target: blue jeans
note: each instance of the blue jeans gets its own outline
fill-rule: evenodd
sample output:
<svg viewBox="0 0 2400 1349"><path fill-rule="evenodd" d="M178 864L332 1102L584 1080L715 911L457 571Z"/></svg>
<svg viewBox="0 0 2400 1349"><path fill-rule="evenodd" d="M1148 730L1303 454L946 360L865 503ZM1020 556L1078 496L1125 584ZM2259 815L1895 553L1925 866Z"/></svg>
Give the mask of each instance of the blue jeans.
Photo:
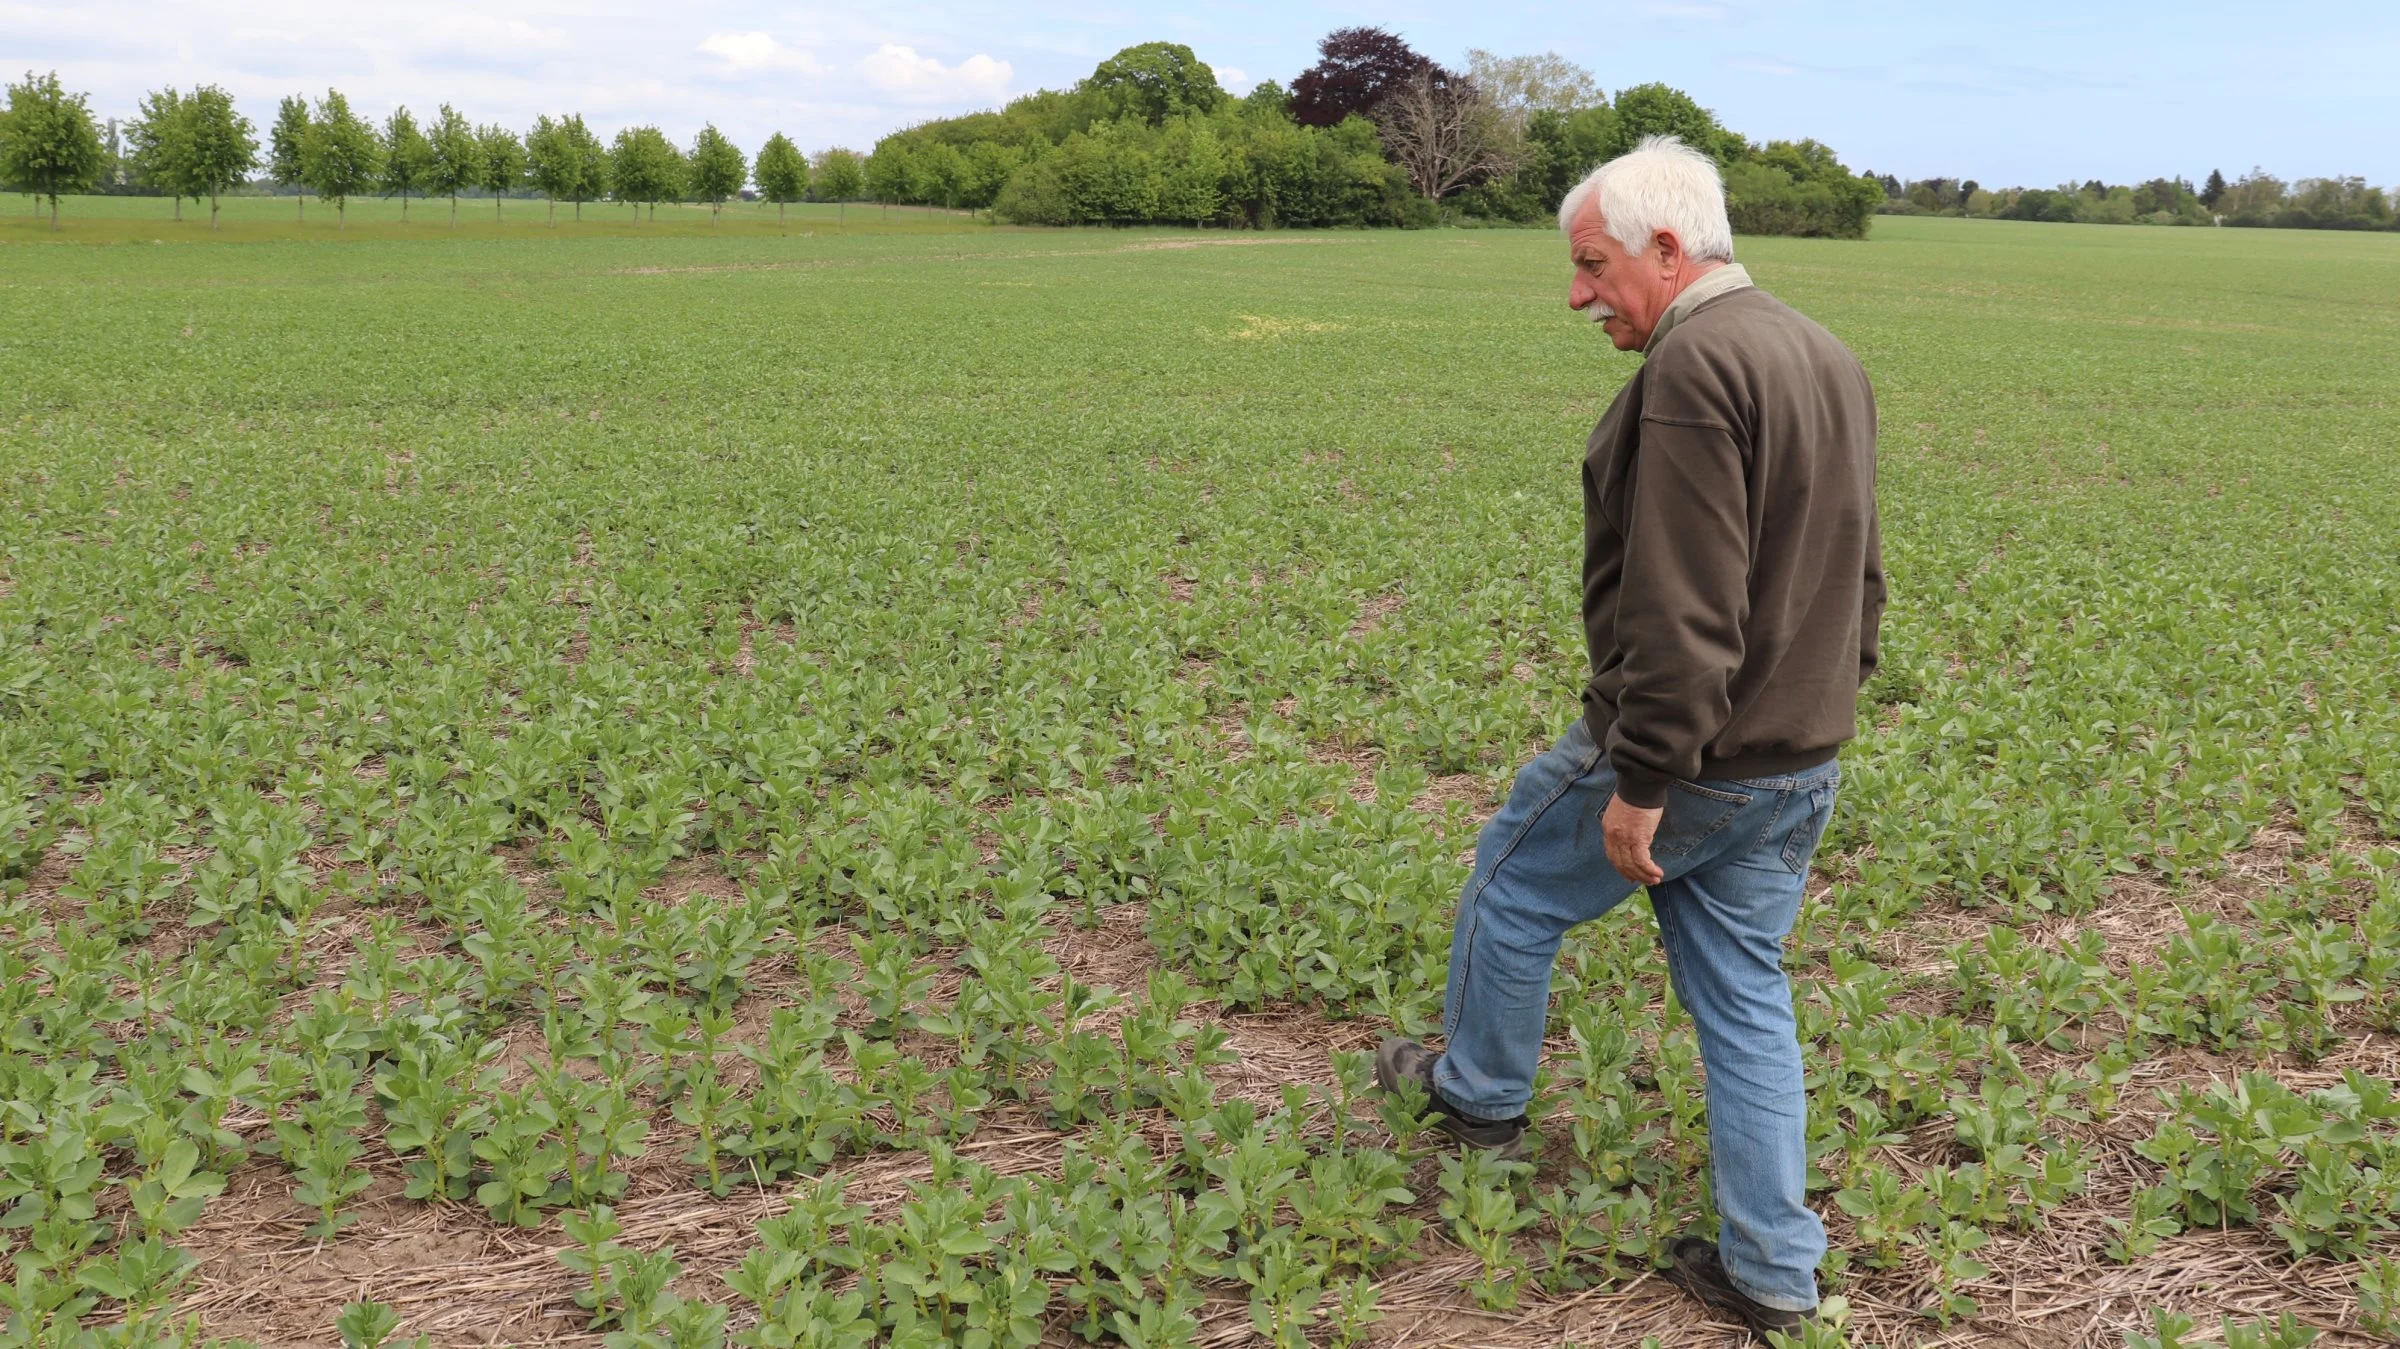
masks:
<svg viewBox="0 0 2400 1349"><path fill-rule="evenodd" d="M1811 856L1830 817L1840 773L1830 762L1791 776L1673 784L1651 849L1666 879L1650 891L1675 992L1693 1019L1706 1073L1712 1172L1723 1265L1741 1291L1769 1307L1805 1311L1818 1303L1814 1271L1827 1246L1822 1221L1805 1205L1807 1099L1781 947L1795 921ZM1615 791L1617 776L1580 718L1557 743L1520 770L1506 805L1483 829L1455 924L1444 1015L1447 1049L1434 1066L1434 1087L1453 1107L1480 1118L1512 1119L1527 1107L1543 1036L1552 966L1565 931L1609 912L1635 889L1606 856L1601 818Z"/></svg>

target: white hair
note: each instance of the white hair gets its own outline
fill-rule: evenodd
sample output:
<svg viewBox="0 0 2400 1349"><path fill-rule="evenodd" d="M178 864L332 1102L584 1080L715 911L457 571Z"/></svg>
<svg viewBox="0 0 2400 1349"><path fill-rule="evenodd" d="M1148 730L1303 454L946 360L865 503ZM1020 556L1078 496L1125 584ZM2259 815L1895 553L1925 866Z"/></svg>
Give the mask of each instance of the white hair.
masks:
<svg viewBox="0 0 2400 1349"><path fill-rule="evenodd" d="M1645 136L1633 150L1593 169L1561 202L1558 219L1562 232L1568 232L1587 204L1601 206L1606 232L1635 257L1645 252L1658 231L1672 232L1693 261L1731 262L1733 245L1721 177L1714 161L1673 136Z"/></svg>

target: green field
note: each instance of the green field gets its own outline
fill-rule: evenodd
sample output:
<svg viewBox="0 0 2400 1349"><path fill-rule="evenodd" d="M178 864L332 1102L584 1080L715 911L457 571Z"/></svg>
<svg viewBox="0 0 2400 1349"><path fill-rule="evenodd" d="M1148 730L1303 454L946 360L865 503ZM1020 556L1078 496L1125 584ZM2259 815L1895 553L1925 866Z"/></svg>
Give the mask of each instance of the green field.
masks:
<svg viewBox="0 0 2400 1349"><path fill-rule="evenodd" d="M822 221L593 218L447 231L443 215L288 228L246 200L222 235L72 200L61 236L19 214L0 231L0 1000L0 1204L23 1343L70 1344L59 1317L283 1344L330 1344L344 1303L379 1301L433 1343L744 1344L1734 1344L1646 1270L1651 1245L1708 1220L1697 1056L1641 903L1577 935L1560 964L1538 1170L1464 1167L1361 1081L1376 1037L1434 1024L1463 854L1517 765L1577 715L1581 448L1632 362L1564 308L1564 249L1547 231L1171 234ZM1867 243L1741 240L1753 276L1848 341L1877 382L1891 612L1791 960L1850 1344L2121 1346L2166 1313L2293 1318L2323 1345L2387 1343L2400 1324L2400 469L2400 237L1885 219Z"/></svg>
<svg viewBox="0 0 2400 1349"><path fill-rule="evenodd" d="M837 231L920 233L982 228L970 213L917 206L798 203L779 210L768 203L729 202L716 212L697 204L668 204L637 212L630 206L601 202L552 204L542 199L461 198L454 223L449 199L412 199L405 212L398 198L364 197L351 199L341 211L319 198L241 196L221 198L218 224L211 230L207 202L182 201L147 196L64 198L56 231L52 227L47 200L18 196L1 199L16 206L0 216L0 242L148 243L297 241L301 239L358 242L399 240L442 241L551 238L563 231L576 238L688 236L732 237Z"/></svg>

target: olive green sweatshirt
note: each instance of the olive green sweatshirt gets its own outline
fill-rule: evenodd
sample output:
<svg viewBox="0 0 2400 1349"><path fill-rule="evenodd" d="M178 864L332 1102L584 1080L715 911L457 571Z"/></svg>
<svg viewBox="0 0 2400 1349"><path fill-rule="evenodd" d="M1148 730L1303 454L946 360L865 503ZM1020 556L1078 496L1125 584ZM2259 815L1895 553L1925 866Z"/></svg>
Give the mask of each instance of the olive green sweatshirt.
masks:
<svg viewBox="0 0 2400 1349"><path fill-rule="evenodd" d="M1885 593L1874 490L1876 414L1871 387L1856 357L1825 329L1740 278L1713 272L1685 290L1697 300L1661 321L1637 371L1591 433L1583 468L1586 523L1583 616L1593 673L1582 698L1589 730L1611 759L1623 799L1638 807L1662 806L1671 782L1776 776L1822 764L1855 732L1857 691L1874 668Z"/></svg>

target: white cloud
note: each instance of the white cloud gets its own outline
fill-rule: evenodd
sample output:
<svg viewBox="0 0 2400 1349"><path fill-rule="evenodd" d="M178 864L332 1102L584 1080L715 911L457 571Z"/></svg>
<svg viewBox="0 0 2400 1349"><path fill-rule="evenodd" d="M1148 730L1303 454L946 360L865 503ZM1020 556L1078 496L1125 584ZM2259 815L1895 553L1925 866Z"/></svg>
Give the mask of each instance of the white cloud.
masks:
<svg viewBox="0 0 2400 1349"><path fill-rule="evenodd" d="M791 70L809 74L825 74L826 68L806 51L785 46L770 34L755 31L743 33L714 33L700 43L697 50L717 57L734 72L743 73L772 70Z"/></svg>
<svg viewBox="0 0 2400 1349"><path fill-rule="evenodd" d="M1013 72L1010 63L979 53L953 65L946 65L907 46L885 43L858 63L861 72L872 86L890 95L911 102L934 102L950 104L980 101L995 101L1005 98Z"/></svg>
<svg viewBox="0 0 2400 1349"><path fill-rule="evenodd" d="M568 42L564 29L539 27L520 19L503 19L481 14L439 14L427 19L418 30L421 47L438 51L446 48L551 51L564 49Z"/></svg>
<svg viewBox="0 0 2400 1349"><path fill-rule="evenodd" d="M1210 67L1221 89L1238 96L1247 93L1250 87L1250 82L1245 72L1238 68L1220 65Z"/></svg>

